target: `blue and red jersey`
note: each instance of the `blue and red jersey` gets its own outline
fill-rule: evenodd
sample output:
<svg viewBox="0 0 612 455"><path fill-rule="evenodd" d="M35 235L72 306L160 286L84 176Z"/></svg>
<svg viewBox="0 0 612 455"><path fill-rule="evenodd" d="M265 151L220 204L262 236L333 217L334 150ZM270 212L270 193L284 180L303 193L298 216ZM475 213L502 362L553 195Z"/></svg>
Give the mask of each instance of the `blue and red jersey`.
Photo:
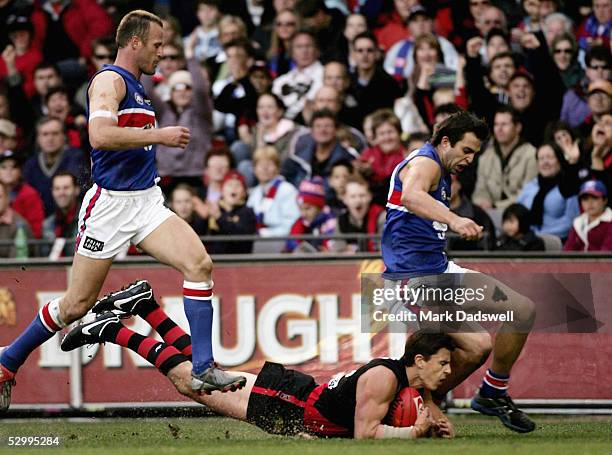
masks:
<svg viewBox="0 0 612 455"><path fill-rule="evenodd" d="M436 190L428 193L437 201L449 208L451 189L450 176L446 174L436 150L429 142L419 149L415 150L400 163L396 167L392 173L387 205L387 215L382 237L382 254L385 267L383 278L397 280L426 275L442 273L446 270L448 260L444 251L446 243L446 235L447 225L420 217L408 210L401 202L401 197L403 185L400 179L400 173L410 161L417 157L425 157L433 160L441 167L441 176Z"/></svg>
<svg viewBox="0 0 612 455"><path fill-rule="evenodd" d="M92 178L94 183L101 187L109 190L126 191L134 191L147 189L155 185L159 177L157 171L155 159L155 145L152 144L144 147L124 150L105 150L93 149L91 153L92 165ZM105 65L96 75L104 71L114 71L122 77L126 86L126 94L119 104L118 115L118 127L148 129L156 127L155 111L150 100L147 96L141 83L128 71L118 66L112 65ZM89 118L89 99L87 113Z"/></svg>

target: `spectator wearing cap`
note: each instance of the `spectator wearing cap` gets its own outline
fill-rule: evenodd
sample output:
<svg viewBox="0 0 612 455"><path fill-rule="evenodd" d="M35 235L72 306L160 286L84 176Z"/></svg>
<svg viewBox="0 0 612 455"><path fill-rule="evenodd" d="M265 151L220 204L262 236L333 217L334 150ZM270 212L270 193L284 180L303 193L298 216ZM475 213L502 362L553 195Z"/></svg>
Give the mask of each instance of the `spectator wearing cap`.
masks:
<svg viewBox="0 0 612 455"><path fill-rule="evenodd" d="M69 171L77 177L82 190L89 187L90 162L80 149L69 147L66 142L66 135L61 120L51 117L43 117L38 121L36 129L36 146L38 150L36 154L28 159L23 168L24 179L37 190L43 200L46 216L50 215L55 211L56 207L52 197L51 186L51 178L60 171Z"/></svg>
<svg viewBox="0 0 612 455"><path fill-rule="evenodd" d="M9 195L5 186L0 183L0 257L5 258L14 258L16 255L16 249L14 241L19 230L22 229L25 233L28 240L33 238L32 233L28 224L19 214L10 207L9 202ZM30 248L30 253L34 251Z"/></svg>
<svg viewBox="0 0 612 455"><path fill-rule="evenodd" d="M52 181L52 194L56 207L56 211L45 219L43 225L43 238L49 243L40 250L42 256L51 256L53 259L61 256L73 256L75 247L74 239L76 239L78 227L78 217L80 205L80 195L81 191L76 178L72 173L62 171L53 176Z"/></svg>
<svg viewBox="0 0 612 455"><path fill-rule="evenodd" d="M170 92L170 97L169 101L164 101L152 90L146 90L150 95L151 101L155 109L159 127L174 125L188 127L191 133L189 145L184 149L159 145L156 150L156 161L159 174L162 178L162 187L169 193L171 188L178 183L183 182L195 186L201 185L200 179L204 170L204 159L211 146L212 134L212 103L209 93L209 85L203 74L199 64L195 59L188 59L187 65L188 70L179 70L171 74L167 82ZM144 89L150 88L152 84L152 79L146 76L143 80Z"/></svg>
<svg viewBox="0 0 612 455"><path fill-rule="evenodd" d="M610 36L612 32L612 0L592 0L592 14L587 17L581 25L577 32L579 44L582 49L587 50L594 45L602 45L609 48L610 44Z"/></svg>
<svg viewBox="0 0 612 455"><path fill-rule="evenodd" d="M499 107L495 115L493 129L493 140L478 159L476 185L472 198L473 202L484 209L498 208L503 209L515 202L524 185L537 176L536 150L534 146L522 138L521 134L523 125L517 112L509 106Z"/></svg>
<svg viewBox="0 0 612 455"><path fill-rule="evenodd" d="M57 63L62 73L68 81L85 74L85 69L79 63L80 58L89 58L91 54L91 40L105 36L112 32L113 25L111 19L103 8L94 0L65 0L60 2L37 2L31 17L34 25L34 45L42 51L43 55L53 63Z"/></svg>
<svg viewBox="0 0 612 455"><path fill-rule="evenodd" d="M587 102L590 110L590 114L579 127L580 132L583 137L589 137L594 124L598 122L604 115L612 113L612 83L607 80L601 79L593 82L589 85L587 93Z"/></svg>
<svg viewBox="0 0 612 455"><path fill-rule="evenodd" d="M528 208L531 212L534 229L537 234L551 234L563 239L567 238L573 220L579 213L577 196L565 197L560 193L560 183L563 176L562 168L565 164L563 153L555 143L546 143L539 147L537 151L538 174L537 178L525 184L516 202Z"/></svg>
<svg viewBox="0 0 612 455"><path fill-rule="evenodd" d="M0 184L4 185L7 192L10 205L12 209L26 220L32 233L35 238L41 238L43 222L45 217L42 199L38 192L30 185L23 180L22 173L22 158L14 152L10 150L6 150L0 153Z"/></svg>
<svg viewBox="0 0 612 455"><path fill-rule="evenodd" d="M291 239L286 242L285 248L285 252L300 252L298 253L310 252L331 251L334 247L334 241L328 237L333 235L336 230L337 222L333 214L329 211L325 205L325 188L324 181L319 177L303 180L299 186L299 191L297 200L300 212L300 216L293 225L290 232L290 236L295 236L311 234L322 238L309 240Z"/></svg>
<svg viewBox="0 0 612 455"><path fill-rule="evenodd" d="M209 234L214 235L255 235L257 231L256 217L252 209L246 205L247 191L246 181L238 171L230 171L225 176L222 183L221 197L218 204L213 203L209 205L210 214L209 219ZM253 241L213 241L206 247L211 254L248 254L252 252L253 246Z"/></svg>
<svg viewBox="0 0 612 455"><path fill-rule="evenodd" d="M286 117L290 119L295 119L304 108L307 99L313 99L316 92L322 84L323 78L323 67L319 60L319 52L314 34L305 30L301 30L296 33L291 42L291 52L292 58L295 63L295 68L274 80L272 88L272 92L281 98L284 104L287 108Z"/></svg>
<svg viewBox="0 0 612 455"><path fill-rule="evenodd" d="M367 32L356 36L353 42L353 47L356 70L353 74L350 89L351 94L357 103L352 127L362 128L364 118L369 114L379 109L386 108L392 109L396 99L402 95L400 85L378 65L379 53L378 46L375 36Z"/></svg>
<svg viewBox="0 0 612 455"><path fill-rule="evenodd" d="M404 39L394 44L387 52L384 61L384 67L385 71L399 81L410 77L415 69L415 41L422 36L432 34L434 29L432 16L421 5L415 5L410 11L407 21L407 25L410 38ZM452 43L445 38L441 36L434 35L441 53L441 57L439 63L452 70L456 70L458 62L458 54Z"/></svg>
<svg viewBox="0 0 612 455"><path fill-rule="evenodd" d="M612 61L612 57L609 49L602 46L592 46L586 54L585 59L586 68L585 71L585 76L580 83L568 90L564 94L560 118L563 121L567 123L572 127L577 127L589 116L590 110L586 99L588 88L591 83L601 79L609 80L611 75L610 68Z"/></svg>
<svg viewBox="0 0 612 455"><path fill-rule="evenodd" d="M256 178L259 183L252 189L248 199L247 205L253 209L257 220L257 234L262 237L283 236L288 235L293 224L300 215L297 203L297 189L285 180L283 176L279 174L280 168L280 162L279 155L275 148L270 146L265 146L257 149L253 156L253 165Z"/></svg>
<svg viewBox="0 0 612 455"><path fill-rule="evenodd" d="M579 194L579 197L582 213L573 220L572 228L563 249L566 251L612 251L612 209L607 206L607 189L603 182L596 180L590 180L582 184Z"/></svg>
<svg viewBox="0 0 612 455"><path fill-rule="evenodd" d="M27 16L13 15L7 19L6 25L10 42L2 53L2 57L0 60L0 79L7 77L20 77L23 81L23 89L27 97L31 97L34 93L33 73L38 64L42 61L43 56L39 49L32 45L33 26L30 20Z"/></svg>
<svg viewBox="0 0 612 455"><path fill-rule="evenodd" d="M313 113L310 124L310 133L302 135L296 140L295 147L282 165L282 175L297 188L303 179L309 179L316 175L325 179L329 177L333 164L342 160L354 160L358 155L343 147L337 137L337 119L331 111L327 109Z"/></svg>

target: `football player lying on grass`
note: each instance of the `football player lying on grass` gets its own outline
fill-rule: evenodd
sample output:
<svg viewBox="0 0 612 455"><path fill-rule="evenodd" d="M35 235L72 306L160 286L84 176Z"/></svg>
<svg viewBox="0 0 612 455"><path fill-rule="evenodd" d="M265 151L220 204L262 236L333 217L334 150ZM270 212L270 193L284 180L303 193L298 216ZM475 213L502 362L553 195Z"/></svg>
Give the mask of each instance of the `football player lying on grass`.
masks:
<svg viewBox="0 0 612 455"><path fill-rule="evenodd" d="M456 345L448 334L416 332L407 339L403 356L399 359L377 358L353 371L339 373L327 382L318 385L313 377L273 362L266 362L258 374L233 372L247 377L247 385L242 389L228 395L219 392L198 394L191 388L191 347L189 335L173 322L155 301L147 281L138 281L126 289L104 297L92 310L98 314L95 320L75 327L63 339L61 346L65 352L85 345L111 342L133 350L158 368L172 383L180 393L210 408L218 414L249 422L272 434L379 439L394 438L412 439L430 436L453 437L455 433L451 424L430 401L430 392L436 390L451 372L450 357ZM163 337L164 343L136 333L123 325L120 319L129 315L140 315ZM423 389L426 396L426 407L416 389ZM143 300L142 295L151 295Z"/></svg>

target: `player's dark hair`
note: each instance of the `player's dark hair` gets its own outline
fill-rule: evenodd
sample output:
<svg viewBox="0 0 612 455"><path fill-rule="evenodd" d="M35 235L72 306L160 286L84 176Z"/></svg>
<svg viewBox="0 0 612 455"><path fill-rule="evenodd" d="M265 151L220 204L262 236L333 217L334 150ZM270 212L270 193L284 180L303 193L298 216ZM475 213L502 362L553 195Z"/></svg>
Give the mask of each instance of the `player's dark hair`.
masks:
<svg viewBox="0 0 612 455"><path fill-rule="evenodd" d="M336 127L338 126L338 122L337 117L330 109L325 108L325 109L318 110L313 113L311 119L308 125L312 128L313 125L316 120L326 118L332 119Z"/></svg>
<svg viewBox="0 0 612 455"><path fill-rule="evenodd" d="M431 138L431 142L433 146L438 146L446 135L449 139L451 146L454 146L457 142L463 138L466 133L470 132L474 133L479 140L483 142L489 137L489 130L486 123L472 114L466 111L460 111L450 116L438 124L435 129Z"/></svg>
<svg viewBox="0 0 612 455"><path fill-rule="evenodd" d="M512 218L516 218L518 222L519 226L519 233L523 235L528 233L530 229L531 225L531 211L521 204L515 203L507 207L504 211L502 217L502 222L508 221Z"/></svg>
<svg viewBox="0 0 612 455"><path fill-rule="evenodd" d="M73 186L78 186L78 182L77 178L72 172L64 170L65 171L60 171L55 174L52 178L52 186L54 181L58 178L63 177L68 177L71 179Z"/></svg>
<svg viewBox="0 0 612 455"><path fill-rule="evenodd" d="M118 26L115 40L118 48L122 48L127 46L132 37L137 36L141 41L146 42L148 35L151 23L155 23L162 27L163 27L163 21L156 15L147 11L141 10L134 10L124 16Z"/></svg>
<svg viewBox="0 0 612 455"><path fill-rule="evenodd" d="M456 348L456 344L452 338L447 333L435 333L419 330L411 335L406 341L404 353L400 360L406 366L410 366L414 365L414 359L416 355L421 354L427 361L433 355L437 353L440 349L445 348L452 352Z"/></svg>

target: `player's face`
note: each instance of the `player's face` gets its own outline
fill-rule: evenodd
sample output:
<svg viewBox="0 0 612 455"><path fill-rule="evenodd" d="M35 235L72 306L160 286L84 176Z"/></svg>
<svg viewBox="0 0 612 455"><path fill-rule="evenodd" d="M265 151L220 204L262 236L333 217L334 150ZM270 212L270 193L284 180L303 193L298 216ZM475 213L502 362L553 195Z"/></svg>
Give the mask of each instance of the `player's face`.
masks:
<svg viewBox="0 0 612 455"><path fill-rule="evenodd" d="M138 54L138 66L141 72L148 75L153 75L158 64L162 57L163 31L162 27L155 23L151 23L149 29L147 39L143 42L141 42Z"/></svg>
<svg viewBox="0 0 612 455"><path fill-rule="evenodd" d="M76 200L79 193L79 188L73 184L72 178L68 176L61 176L56 178L53 180L52 191L52 196L57 206L61 209L68 209Z"/></svg>
<svg viewBox="0 0 612 455"><path fill-rule="evenodd" d="M444 137L442 141L443 149L447 149L446 156L446 168L452 173L460 173L473 162L476 154L480 151L481 145L480 141L475 134L471 132L466 132L464 136L451 147L448 138Z"/></svg>
<svg viewBox="0 0 612 455"><path fill-rule="evenodd" d="M429 360L423 360L418 362L419 370L419 375L425 388L429 390L437 390L451 373L451 364L450 366L451 356L450 352L447 348L442 348L435 355L430 356Z"/></svg>

